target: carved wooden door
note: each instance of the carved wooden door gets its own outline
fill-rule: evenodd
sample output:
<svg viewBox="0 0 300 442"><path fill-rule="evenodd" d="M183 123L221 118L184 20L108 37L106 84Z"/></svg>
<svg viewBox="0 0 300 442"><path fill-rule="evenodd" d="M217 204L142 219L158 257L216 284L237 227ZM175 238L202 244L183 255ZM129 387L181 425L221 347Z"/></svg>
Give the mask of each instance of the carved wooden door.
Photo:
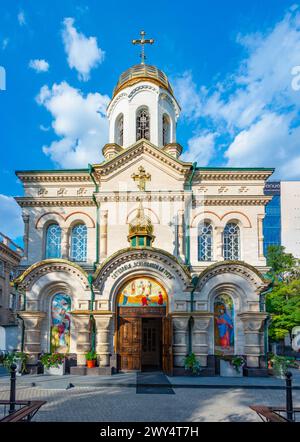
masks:
<svg viewBox="0 0 300 442"><path fill-rule="evenodd" d="M141 318L127 318L119 317L119 337L118 341L119 345L118 353L119 357L119 370L141 370Z"/></svg>
<svg viewBox="0 0 300 442"><path fill-rule="evenodd" d="M174 375L173 374L173 333L172 318L170 317L164 317L163 320L163 342L162 361L163 369L164 373L170 376Z"/></svg>

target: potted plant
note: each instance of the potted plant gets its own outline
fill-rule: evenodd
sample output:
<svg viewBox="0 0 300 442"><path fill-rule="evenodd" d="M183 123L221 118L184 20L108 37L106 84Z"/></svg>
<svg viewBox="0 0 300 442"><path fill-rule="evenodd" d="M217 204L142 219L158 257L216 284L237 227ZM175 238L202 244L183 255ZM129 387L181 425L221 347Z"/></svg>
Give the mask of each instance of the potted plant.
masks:
<svg viewBox="0 0 300 442"><path fill-rule="evenodd" d="M3 360L3 365L7 370L10 374L10 368L13 363L17 365L17 367L16 374L20 376L21 375L26 372L26 365L28 358L28 356L23 352L13 351L15 352L10 352L4 355Z"/></svg>
<svg viewBox="0 0 300 442"><path fill-rule="evenodd" d="M241 356L234 356L231 360L231 364L234 368L238 374L242 374L241 367L242 369L245 364L245 359Z"/></svg>
<svg viewBox="0 0 300 442"><path fill-rule="evenodd" d="M44 374L53 375L64 375L65 373L65 355L60 353L43 353L40 357L40 362L43 364L44 368Z"/></svg>
<svg viewBox="0 0 300 442"><path fill-rule="evenodd" d="M227 356L223 355L220 359L220 376L227 377L239 377L243 376L242 370L239 369L245 364L245 359L241 356Z"/></svg>
<svg viewBox="0 0 300 442"><path fill-rule="evenodd" d="M196 357L194 353L190 353L190 354L186 356L184 360L184 364L185 370L189 371L193 374L191 375L198 375L201 370L200 364Z"/></svg>
<svg viewBox="0 0 300 442"><path fill-rule="evenodd" d="M289 367L294 368L296 367L295 360L295 358L276 355L273 355L270 361L273 372L275 376L281 379L285 379L285 375Z"/></svg>
<svg viewBox="0 0 300 442"><path fill-rule="evenodd" d="M85 356L88 368L92 368L96 366L97 355L95 351L91 350L92 351L87 352Z"/></svg>

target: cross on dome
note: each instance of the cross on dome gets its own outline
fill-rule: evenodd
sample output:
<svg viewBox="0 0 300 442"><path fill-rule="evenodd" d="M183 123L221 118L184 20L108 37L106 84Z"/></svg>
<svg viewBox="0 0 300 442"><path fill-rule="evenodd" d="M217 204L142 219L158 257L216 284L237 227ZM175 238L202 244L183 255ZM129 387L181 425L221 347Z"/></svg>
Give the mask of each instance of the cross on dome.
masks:
<svg viewBox="0 0 300 442"><path fill-rule="evenodd" d="M140 53L141 60L141 64L145 64L145 58L146 60L145 52L144 48L145 44L152 44L154 43L154 39L146 39L144 38L146 34L145 31L142 30L140 33L141 37L141 39L133 39L132 42L134 45L139 44L141 45L141 55Z"/></svg>

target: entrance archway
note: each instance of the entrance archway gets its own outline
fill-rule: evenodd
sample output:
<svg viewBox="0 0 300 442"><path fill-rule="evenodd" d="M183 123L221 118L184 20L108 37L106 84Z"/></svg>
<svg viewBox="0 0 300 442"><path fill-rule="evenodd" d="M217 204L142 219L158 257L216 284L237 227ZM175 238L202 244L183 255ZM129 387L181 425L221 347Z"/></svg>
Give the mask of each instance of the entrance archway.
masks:
<svg viewBox="0 0 300 442"><path fill-rule="evenodd" d="M171 374L172 368L172 344L171 321L168 317L168 296L164 287L155 279L149 276L137 276L126 282L121 288L116 298L117 340L117 347L118 369L121 371L141 371L163 369L166 373Z"/></svg>

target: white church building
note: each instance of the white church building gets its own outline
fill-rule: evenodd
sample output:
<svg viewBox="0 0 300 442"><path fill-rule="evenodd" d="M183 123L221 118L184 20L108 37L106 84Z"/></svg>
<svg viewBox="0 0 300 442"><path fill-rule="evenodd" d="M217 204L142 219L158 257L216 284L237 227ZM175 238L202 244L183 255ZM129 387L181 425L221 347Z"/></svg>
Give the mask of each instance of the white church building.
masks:
<svg viewBox="0 0 300 442"><path fill-rule="evenodd" d="M73 359L71 373L109 373L113 371L160 370L170 374L184 374L184 358L193 352L207 376L219 373L220 359L240 355L247 361L243 372L248 376L265 373L266 317L264 295L269 283L264 277L267 270L263 247L262 223L265 213L265 206L271 197L264 195L264 184L273 172L273 168L246 168L205 167L181 160L182 148L176 137L176 126L181 110L166 75L156 67L146 64L142 56L142 63L130 68L120 75L107 110L109 125L109 142L103 148L104 161L79 170L41 170L16 172L24 187L24 196L15 198L22 209L24 222L24 254L15 283L24 303L19 313L24 322L23 348L30 358L31 372L36 371L39 355L43 352L60 352ZM86 369L85 354L93 348L97 354L97 368Z"/></svg>

